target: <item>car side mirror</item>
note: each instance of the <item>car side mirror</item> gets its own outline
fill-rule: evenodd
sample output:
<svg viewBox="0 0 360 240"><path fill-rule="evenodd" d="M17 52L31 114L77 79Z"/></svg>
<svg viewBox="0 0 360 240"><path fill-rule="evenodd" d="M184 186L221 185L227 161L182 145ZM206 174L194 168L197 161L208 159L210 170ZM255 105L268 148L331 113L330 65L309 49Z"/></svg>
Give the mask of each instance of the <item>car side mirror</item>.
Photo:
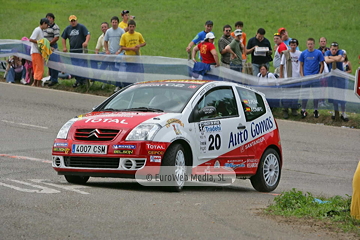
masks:
<svg viewBox="0 0 360 240"><path fill-rule="evenodd" d="M198 112L198 117L199 119L203 117L208 116L216 115L217 110L216 109L214 106L207 106L203 108Z"/></svg>

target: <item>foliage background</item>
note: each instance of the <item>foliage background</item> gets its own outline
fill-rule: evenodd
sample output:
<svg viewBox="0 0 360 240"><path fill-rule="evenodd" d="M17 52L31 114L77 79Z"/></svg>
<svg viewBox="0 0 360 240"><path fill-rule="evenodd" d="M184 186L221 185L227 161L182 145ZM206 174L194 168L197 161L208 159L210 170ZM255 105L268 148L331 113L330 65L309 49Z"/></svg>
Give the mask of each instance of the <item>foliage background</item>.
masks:
<svg viewBox="0 0 360 240"><path fill-rule="evenodd" d="M20 39L24 36L30 36L34 28L38 26L41 18L45 16L47 12L52 12L56 17L55 22L60 26L61 31L69 24L68 19L69 15L76 14L79 22L85 25L91 33L89 49L94 51L97 39L101 33L100 24L105 21L110 22L111 17L117 16L121 19L120 12L124 9L130 10L130 15L136 15L137 31L143 34L148 45L142 49L142 55L151 55L182 58L187 58L185 48L196 34L204 29L204 23L208 20L215 22L213 31L218 40L222 34L222 27L226 24L233 26L235 22L240 20L244 22L244 30L249 38L253 37L259 27L263 27L267 32L265 36L273 43L272 37L279 27L285 27L288 31L290 37L297 38L300 43L300 50L306 50L306 39L312 37L316 39L316 44L321 36L325 36L328 40L328 45L333 41L337 41L343 49L347 51L349 58L353 65L353 74L358 66L360 51L358 40L360 29L360 3L355 0L330 1L310 0L280 0L246 1L242 0L236 1L225 0L221 1L210 0L196 1L184 0L180 1L168 0L151 0L145 1L135 0L123 2L108 0L99 1L81 0L74 1L62 0L57 0L46 2L38 0L18 0L10 1L0 0L0 39Z"/></svg>

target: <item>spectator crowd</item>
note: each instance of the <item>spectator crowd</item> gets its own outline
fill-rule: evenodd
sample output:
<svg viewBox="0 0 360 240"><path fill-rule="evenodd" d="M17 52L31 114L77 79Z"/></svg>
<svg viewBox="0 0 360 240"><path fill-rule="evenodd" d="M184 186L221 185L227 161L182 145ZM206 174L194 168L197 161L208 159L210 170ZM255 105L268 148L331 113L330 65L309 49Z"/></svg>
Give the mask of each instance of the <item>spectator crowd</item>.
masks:
<svg viewBox="0 0 360 240"><path fill-rule="evenodd" d="M337 69L351 74L352 66L347 57L346 51L340 48L338 42L333 42L327 47L327 40L324 36L319 39L319 47L315 48L316 39L308 38L306 43L307 49L300 51L298 39L289 37L286 27L280 27L277 32L273 34L274 45L265 36L267 31L263 28L259 28L256 32L255 36L248 39L246 34L243 30L244 24L241 20L234 23L234 32L232 26L228 24L222 27L223 33L217 44L218 51L214 43L216 37L212 31L214 25L213 21L207 20L204 26L204 30L199 32L189 43L186 48L190 59L194 61L193 71L197 74L197 79L202 79L204 75L214 67L222 66L231 70L249 74L258 77L260 83L271 78L281 83L282 79L309 76ZM69 24L62 32L60 28L55 22L55 17L53 13L47 13L44 18L40 19L39 26L35 28L28 40L25 36L22 40L30 42L30 52L32 61L26 61L15 56L9 58L5 75L7 83L14 83L16 80L23 84L30 84L33 78L32 86L43 86L48 79L48 87L58 84L58 78L75 78L74 88L84 84L86 79L82 76L70 75L48 67L48 77L44 77L44 61L48 60L53 51L59 51L58 43L61 38L62 52L79 53L86 53L91 36L86 26L78 22L77 16L73 15L68 16ZM101 34L97 39L95 54L123 55L141 55L141 49L146 43L141 33L135 31L136 27L135 16L130 16L128 10L122 10L121 15L122 21L116 15L110 19L110 24L104 21L100 25ZM293 117L298 115L298 100L282 100L283 114L284 119L289 118L289 108ZM341 118L344 122L349 120L346 114L345 101L333 100L334 112L341 110ZM91 67L103 70L109 68L114 71L114 64L98 61L91 61ZM314 110L313 115L317 119L319 115L318 108L327 104L323 99L313 99ZM308 116L306 96L302 95L300 116L304 118ZM336 81L336 87L345 89L347 85L347 79ZM317 82L302 87L315 88L327 83ZM71 59L73 65L79 65L77 58ZM271 61L275 72L269 72ZM116 91L121 87L120 82L116 82ZM247 55L250 55L250 62L247 62Z"/></svg>
<svg viewBox="0 0 360 240"><path fill-rule="evenodd" d="M244 24L242 21L238 21L234 24L235 30L228 24L223 27L223 33L218 42L218 52L221 54L218 57L214 42L215 36L212 31L214 23L209 20L205 22L204 30L200 32L191 40L186 49L194 63L194 71L197 75L196 79L202 79L204 74L211 69L212 64L215 67L222 66L239 72L251 74L259 78L259 84L270 78L276 79L277 83L281 83L282 79L308 76L330 71L336 69L350 73L352 72L351 64L346 55L346 51L340 48L338 42L332 42L328 48L327 44L327 40L324 36L319 39L319 49L315 48L315 38L308 38L306 44L307 48L303 51L299 51L299 41L295 38L289 37L287 30L283 27L279 28L277 32L273 34L274 47L265 36L266 32L264 28L259 28L254 36L247 41L247 35L243 30ZM280 102L283 108L283 116L285 119L289 118L289 108L293 116L298 116L298 100L285 99ZM349 120L345 110L346 101L332 100L334 111L332 119L335 119L335 114L341 107L341 118L344 122ZM326 102L320 99L313 99L314 110L313 115L315 119L319 117L318 105L324 106ZM307 117L307 96L300 96L302 97L300 114L302 118ZM338 78L334 83L334 87L346 89L348 84L348 80L344 78ZM302 85L301 87L312 89L317 87L326 86L327 82L317 82ZM270 62L273 62L274 72L269 72ZM250 60L248 64L246 55L251 55ZM196 57L196 52L199 52L198 61Z"/></svg>
<svg viewBox="0 0 360 240"><path fill-rule="evenodd" d="M75 88L81 85L85 84L85 78L81 76L72 76L48 67L48 77L43 77L44 73L44 62L48 61L52 52L59 50L58 42L61 38L62 48L62 52L79 53L87 53L91 35L86 26L78 22L77 16L73 15L68 16L69 24L61 33L60 27L55 22L55 15L49 12L44 18L40 19L39 26L35 28L29 39L25 38L21 40L30 41L30 52L32 61L26 61L15 56L10 57L7 61L7 68L4 76L8 83L13 83L17 80L24 84L29 84L33 80L32 86L43 86L47 81L49 87L58 84L58 78L70 78L74 77L76 80L73 86ZM95 54L132 55L141 55L140 48L144 47L146 43L141 33L135 31L136 27L135 16L130 16L128 10L123 10L121 13L122 22L116 15L110 19L111 28L108 22L103 22L100 24L101 34L98 38L95 50ZM101 63L99 67L103 70L107 68L113 68L113 65ZM78 59L72 58L71 60L73 65L79 65ZM98 68L98 62L92 61L92 67ZM115 92L120 88L117 81ZM30 68L25 65L29 62ZM67 41L69 48L67 47Z"/></svg>

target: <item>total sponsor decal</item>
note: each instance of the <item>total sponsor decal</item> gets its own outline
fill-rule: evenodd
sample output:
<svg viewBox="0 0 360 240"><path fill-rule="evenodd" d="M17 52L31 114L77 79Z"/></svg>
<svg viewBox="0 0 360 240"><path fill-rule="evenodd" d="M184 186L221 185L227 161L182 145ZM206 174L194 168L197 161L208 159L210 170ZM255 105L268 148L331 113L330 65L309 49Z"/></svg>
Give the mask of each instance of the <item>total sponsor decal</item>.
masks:
<svg viewBox="0 0 360 240"><path fill-rule="evenodd" d="M113 149L136 149L136 145L113 145L113 147L112 145Z"/></svg>
<svg viewBox="0 0 360 240"><path fill-rule="evenodd" d="M70 150L69 148L63 148L59 147L61 148L55 147L53 149L54 152L65 152L63 153L67 154L71 151Z"/></svg>
<svg viewBox="0 0 360 240"><path fill-rule="evenodd" d="M148 144L147 142L146 146L146 150L164 150L166 149L166 145L164 144Z"/></svg>
<svg viewBox="0 0 360 240"><path fill-rule="evenodd" d="M205 122L200 122L199 125L199 130L202 132L220 132L221 130L221 122L219 121L207 121Z"/></svg>
<svg viewBox="0 0 360 240"><path fill-rule="evenodd" d="M164 153L164 151L148 151L148 154L151 155L163 155Z"/></svg>
<svg viewBox="0 0 360 240"><path fill-rule="evenodd" d="M68 147L68 143L54 143L54 147Z"/></svg>
<svg viewBox="0 0 360 240"><path fill-rule="evenodd" d="M114 150L114 154L133 154L133 150L126 150L123 149L119 150Z"/></svg>
<svg viewBox="0 0 360 240"><path fill-rule="evenodd" d="M239 145L241 145L247 142L263 135L271 131L274 127L275 126L271 116L267 118L260 121L255 121L251 123L250 132L246 129L242 130L243 131L232 133L234 132L230 132L228 147L229 148L235 147Z"/></svg>
<svg viewBox="0 0 360 240"><path fill-rule="evenodd" d="M162 158L161 156L150 156L150 162L153 162L160 163Z"/></svg>
<svg viewBox="0 0 360 240"><path fill-rule="evenodd" d="M101 122L106 123L112 123L125 124L129 124L126 121L126 119L121 119L123 120L118 119L104 118L101 118L97 119L88 119L84 122L87 123L97 123Z"/></svg>

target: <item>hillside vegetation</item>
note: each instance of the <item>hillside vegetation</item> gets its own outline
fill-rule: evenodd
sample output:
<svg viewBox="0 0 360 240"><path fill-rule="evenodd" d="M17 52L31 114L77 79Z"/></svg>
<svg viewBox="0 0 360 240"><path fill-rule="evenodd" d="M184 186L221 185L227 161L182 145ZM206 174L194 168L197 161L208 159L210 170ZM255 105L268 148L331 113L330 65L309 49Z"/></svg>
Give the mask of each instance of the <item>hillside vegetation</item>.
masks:
<svg viewBox="0 0 360 240"><path fill-rule="evenodd" d="M69 15L74 14L78 17L78 21L86 26L91 33L90 50L94 50L97 39L101 33L100 24L105 21L109 22L112 16L120 16L121 10L125 9L129 10L131 15L136 15L137 30L143 34L148 45L142 49L142 55L151 55L182 58L187 58L186 46L198 32L204 30L204 23L208 20L215 22L213 31L218 40L222 34L222 27L226 24L233 26L235 22L240 20L244 22L244 30L249 38L254 36L259 27L263 27L267 32L265 36L273 43L273 34L281 27L285 27L288 31L290 37L299 39L301 51L306 48L306 38L313 37L317 40L324 35L328 40L328 45L333 41L337 41L342 49L346 50L353 65L353 74L358 66L360 50L357 37L360 30L359 18L360 6L359 2L354 0L330 1L311 0L303 1L296 0L292 1L285 0L271 1L267 0L261 1L232 1L224 0L219 2L214 0L200 1L192 1L188 0L176 1L171 0L143 1L136 0L124 2L119 2L107 0L100 1L79 0L75 1L57 0L45 4L39 0L18 0L16 1L1 1L0 39L20 39L24 36L29 37L35 27L39 25L39 20L49 12L54 13L56 22L62 30L69 24L68 19Z"/></svg>

